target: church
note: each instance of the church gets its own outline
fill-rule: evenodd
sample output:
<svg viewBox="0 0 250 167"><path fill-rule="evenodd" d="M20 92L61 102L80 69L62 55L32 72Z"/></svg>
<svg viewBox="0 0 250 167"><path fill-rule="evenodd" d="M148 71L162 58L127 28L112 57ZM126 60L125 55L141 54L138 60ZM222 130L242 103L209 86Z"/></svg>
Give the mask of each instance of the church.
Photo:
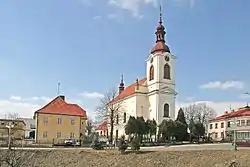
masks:
<svg viewBox="0 0 250 167"><path fill-rule="evenodd" d="M145 120L149 119L152 120L154 119L158 125L165 119L175 119L175 101L177 93L175 89L175 66L174 66L176 57L170 53L170 49L166 43L165 38L166 33L165 28L162 21L162 14L160 11L160 20L155 32L156 38L156 42L149 55L146 61L146 77L142 79L137 79L136 82L126 87L125 88L124 82L122 76L119 88L119 95L111 102L114 104L121 104L122 111L119 114L120 119L115 122L114 131L114 136L117 138L125 134L125 126L130 116L143 116ZM111 129L108 127L108 131Z"/></svg>

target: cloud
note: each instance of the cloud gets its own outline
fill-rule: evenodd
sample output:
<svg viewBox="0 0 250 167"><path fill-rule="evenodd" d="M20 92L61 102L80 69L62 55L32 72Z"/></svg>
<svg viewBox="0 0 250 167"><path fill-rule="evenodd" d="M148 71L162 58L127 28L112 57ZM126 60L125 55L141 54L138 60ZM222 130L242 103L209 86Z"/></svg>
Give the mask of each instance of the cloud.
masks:
<svg viewBox="0 0 250 167"><path fill-rule="evenodd" d="M1 99L0 102L0 117L4 118L8 113L16 113L20 116L23 117L27 117L32 118L34 111L36 111L40 106L36 104L32 103L23 102L12 100L14 101Z"/></svg>
<svg viewBox="0 0 250 167"><path fill-rule="evenodd" d="M19 96L10 96L10 99L12 100L19 101L23 99Z"/></svg>
<svg viewBox="0 0 250 167"><path fill-rule="evenodd" d="M82 97L89 98L93 99L100 98L104 97L104 95L100 93L96 92L84 92L80 94Z"/></svg>
<svg viewBox="0 0 250 167"><path fill-rule="evenodd" d="M208 105L208 106L212 108L216 111L217 115L221 115L222 114L226 111L230 110L230 108L235 109L246 106L246 102L238 101L221 101L217 102L213 101L196 101L192 102L177 102L176 105L176 116L180 107L184 107L188 106L192 104L204 103Z"/></svg>
<svg viewBox="0 0 250 167"><path fill-rule="evenodd" d="M140 10L143 5L151 5L156 6L157 2L157 0L108 0L108 4L111 6L114 6L120 8L124 10L126 10L132 13L132 16L138 19L142 19L144 15L140 14Z"/></svg>
<svg viewBox="0 0 250 167"><path fill-rule="evenodd" d="M222 89L224 90L229 89L243 89L244 87L244 83L241 81L225 81L227 82L213 81L215 82L210 82L206 84L200 86L201 89Z"/></svg>

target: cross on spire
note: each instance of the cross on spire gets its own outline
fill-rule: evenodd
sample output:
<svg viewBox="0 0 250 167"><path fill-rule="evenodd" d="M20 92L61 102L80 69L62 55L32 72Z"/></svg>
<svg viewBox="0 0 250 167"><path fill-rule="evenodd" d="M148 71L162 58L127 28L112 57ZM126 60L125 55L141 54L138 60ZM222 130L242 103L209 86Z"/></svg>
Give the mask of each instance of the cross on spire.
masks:
<svg viewBox="0 0 250 167"><path fill-rule="evenodd" d="M160 19L159 23L162 24L162 6L160 2Z"/></svg>

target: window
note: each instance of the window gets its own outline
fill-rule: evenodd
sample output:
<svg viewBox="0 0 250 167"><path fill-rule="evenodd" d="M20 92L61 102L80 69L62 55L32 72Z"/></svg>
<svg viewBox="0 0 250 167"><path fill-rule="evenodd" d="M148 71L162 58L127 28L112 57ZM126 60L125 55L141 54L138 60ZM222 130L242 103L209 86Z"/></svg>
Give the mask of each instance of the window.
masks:
<svg viewBox="0 0 250 167"><path fill-rule="evenodd" d="M124 112L124 119L123 123L126 123L126 112Z"/></svg>
<svg viewBox="0 0 250 167"><path fill-rule="evenodd" d="M247 120L247 126L250 126L250 120Z"/></svg>
<svg viewBox="0 0 250 167"><path fill-rule="evenodd" d="M218 133L215 133L215 138L218 138Z"/></svg>
<svg viewBox="0 0 250 167"><path fill-rule="evenodd" d="M61 138L61 132L57 132L57 138Z"/></svg>
<svg viewBox="0 0 250 167"><path fill-rule="evenodd" d="M48 118L46 116L43 120L44 124L48 124Z"/></svg>
<svg viewBox="0 0 250 167"><path fill-rule="evenodd" d="M150 81L154 79L154 66L152 65L151 65L150 70L149 74L150 72L149 81Z"/></svg>
<svg viewBox="0 0 250 167"><path fill-rule="evenodd" d="M241 126L245 126L246 123L245 120L241 120Z"/></svg>
<svg viewBox="0 0 250 167"><path fill-rule="evenodd" d="M167 104L164 104L164 116L162 117L169 117L169 104L165 103Z"/></svg>
<svg viewBox="0 0 250 167"><path fill-rule="evenodd" d="M239 126L240 126L240 120L237 120L236 125Z"/></svg>
<svg viewBox="0 0 250 167"><path fill-rule="evenodd" d="M71 125L75 125L75 120L72 119L71 121Z"/></svg>
<svg viewBox="0 0 250 167"><path fill-rule="evenodd" d="M219 128L218 127L218 123L215 123L215 129Z"/></svg>
<svg viewBox="0 0 250 167"><path fill-rule="evenodd" d="M221 123L221 128L224 128L224 122Z"/></svg>
<svg viewBox="0 0 250 167"><path fill-rule="evenodd" d="M116 120L116 124L119 124L119 116L117 114Z"/></svg>
<svg viewBox="0 0 250 167"><path fill-rule="evenodd" d="M164 67L164 79L171 79L170 74L170 66L167 64L165 64Z"/></svg>
<svg viewBox="0 0 250 167"><path fill-rule="evenodd" d="M70 139L73 139L75 137L74 133L70 133Z"/></svg>
<svg viewBox="0 0 250 167"><path fill-rule="evenodd" d="M230 120L227 124L227 127L231 127L231 125Z"/></svg>
<svg viewBox="0 0 250 167"><path fill-rule="evenodd" d="M62 118L58 118L58 124L62 124Z"/></svg>
<svg viewBox="0 0 250 167"><path fill-rule="evenodd" d="M43 132L43 138L47 138L47 132Z"/></svg>
<svg viewBox="0 0 250 167"><path fill-rule="evenodd" d="M213 124L210 124L210 129L213 129Z"/></svg>

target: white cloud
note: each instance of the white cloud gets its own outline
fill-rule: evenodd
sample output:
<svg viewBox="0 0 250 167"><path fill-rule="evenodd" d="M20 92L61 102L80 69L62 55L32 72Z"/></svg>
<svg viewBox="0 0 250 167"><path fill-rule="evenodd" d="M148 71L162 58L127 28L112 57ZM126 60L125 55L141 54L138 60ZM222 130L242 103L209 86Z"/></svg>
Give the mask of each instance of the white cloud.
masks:
<svg viewBox="0 0 250 167"><path fill-rule="evenodd" d="M212 101L196 101L192 102L177 102L176 107L176 116L180 107L185 107L192 104L203 103L207 104L208 106L212 108L216 111L217 115L221 115L222 114L226 111L230 110L230 108L233 109L235 109L246 106L246 102L238 101L222 101L218 102Z"/></svg>
<svg viewBox="0 0 250 167"><path fill-rule="evenodd" d="M11 113L16 113L20 116L23 117L27 117L31 118L36 110L39 109L40 106L34 103L30 103L17 101L5 100L0 100L0 117L3 118L4 118L6 114Z"/></svg>
<svg viewBox="0 0 250 167"><path fill-rule="evenodd" d="M132 13L132 16L138 19L142 19L143 17L142 13L141 15L140 12L140 8L144 5L154 5L154 7L157 3L157 0L108 0L108 4L112 6L116 6L117 7L128 11Z"/></svg>
<svg viewBox="0 0 250 167"><path fill-rule="evenodd" d="M239 98L242 99L249 99L250 98L250 94L248 93L247 93L240 95Z"/></svg>
<svg viewBox="0 0 250 167"><path fill-rule="evenodd" d="M10 99L13 100L18 101L22 100L20 96L10 96Z"/></svg>
<svg viewBox="0 0 250 167"><path fill-rule="evenodd" d="M227 82L213 81L215 82L210 82L206 84L200 86L201 89L222 89L224 90L229 89L243 89L244 87L244 83L241 81L225 81Z"/></svg>
<svg viewBox="0 0 250 167"><path fill-rule="evenodd" d="M88 98L100 98L104 97L104 95L100 93L96 92L84 92L80 94L82 96Z"/></svg>

